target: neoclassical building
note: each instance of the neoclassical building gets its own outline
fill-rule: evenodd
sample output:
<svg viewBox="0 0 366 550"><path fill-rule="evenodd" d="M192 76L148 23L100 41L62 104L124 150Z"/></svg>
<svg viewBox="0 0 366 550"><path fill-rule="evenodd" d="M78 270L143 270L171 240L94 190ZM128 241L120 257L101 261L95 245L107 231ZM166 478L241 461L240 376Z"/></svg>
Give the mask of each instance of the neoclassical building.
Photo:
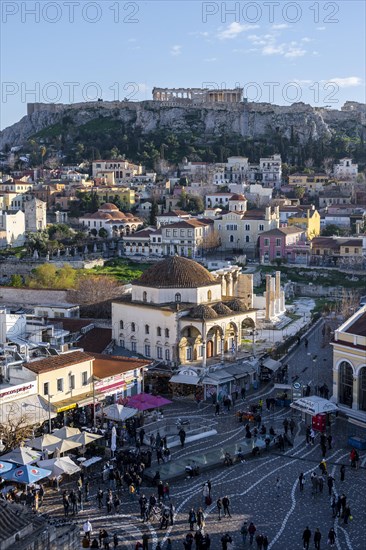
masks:
<svg viewBox="0 0 366 550"><path fill-rule="evenodd" d="M361 420L366 426L366 306L363 306L335 331L334 341L332 342L333 350L333 396L332 400L336 402L341 410L350 418Z"/></svg>
<svg viewBox="0 0 366 550"><path fill-rule="evenodd" d="M130 293L112 304L112 322L113 338L118 345L153 359L163 361L170 365L201 363L204 367L208 358L224 356L225 352L234 352L240 348L242 330L255 326L257 312L253 308L253 284L252 275L241 275L241 268L235 266L211 273L195 261L180 256L171 256L159 262L145 272L139 279L132 282ZM242 297L238 298L239 277Z"/></svg>
<svg viewBox="0 0 366 550"><path fill-rule="evenodd" d="M121 212L118 207L111 203L105 203L94 213L88 213L79 219L79 223L86 227L90 231L94 229L98 232L102 227L108 232L109 237L120 237L132 234L141 227L143 226L143 220L135 216L134 214Z"/></svg>

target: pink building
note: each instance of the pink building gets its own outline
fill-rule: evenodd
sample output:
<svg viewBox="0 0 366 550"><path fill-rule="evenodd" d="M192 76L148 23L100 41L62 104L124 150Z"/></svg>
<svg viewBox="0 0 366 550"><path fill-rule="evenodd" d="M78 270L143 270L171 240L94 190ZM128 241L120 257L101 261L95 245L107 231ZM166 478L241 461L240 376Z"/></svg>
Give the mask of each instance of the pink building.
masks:
<svg viewBox="0 0 366 550"><path fill-rule="evenodd" d="M285 259L290 262L301 263L307 263L307 259L310 248L306 243L306 232L302 229L295 226L290 226L286 227L282 227L264 232L259 236L259 253L261 262L271 262L277 259Z"/></svg>

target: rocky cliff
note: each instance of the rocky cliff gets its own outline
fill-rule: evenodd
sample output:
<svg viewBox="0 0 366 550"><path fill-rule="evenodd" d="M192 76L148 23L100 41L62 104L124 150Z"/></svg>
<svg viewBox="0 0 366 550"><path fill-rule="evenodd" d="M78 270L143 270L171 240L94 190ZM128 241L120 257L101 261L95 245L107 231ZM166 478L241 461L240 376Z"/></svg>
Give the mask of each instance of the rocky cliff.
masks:
<svg viewBox="0 0 366 550"><path fill-rule="evenodd" d="M365 106L357 103L347 104L340 110L331 110L313 107L302 102L288 106L254 103L243 103L235 105L214 104L214 105L167 103L152 101L139 102L97 102L68 105L36 104L28 105L28 114L15 124L0 132L0 151L6 146L21 145L32 136L53 127L62 126L66 118L75 127L80 127L92 121L103 119L113 120L116 129L128 127L142 135L168 129L174 133L193 132L202 136L238 135L244 138L260 138L271 132L288 139L295 132L300 143L304 143L311 139L315 141L331 136L338 131L346 135L365 135Z"/></svg>

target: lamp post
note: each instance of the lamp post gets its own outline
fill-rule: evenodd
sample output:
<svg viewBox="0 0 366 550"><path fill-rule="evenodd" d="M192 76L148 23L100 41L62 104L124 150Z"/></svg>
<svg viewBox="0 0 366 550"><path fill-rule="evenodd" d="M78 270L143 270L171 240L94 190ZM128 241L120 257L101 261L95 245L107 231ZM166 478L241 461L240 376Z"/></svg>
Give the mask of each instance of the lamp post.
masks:
<svg viewBox="0 0 366 550"><path fill-rule="evenodd" d="M49 427L49 433L50 435L52 431L51 414L51 399L53 396L52 397L49 393L48 396L48 409L49 417L48 421Z"/></svg>

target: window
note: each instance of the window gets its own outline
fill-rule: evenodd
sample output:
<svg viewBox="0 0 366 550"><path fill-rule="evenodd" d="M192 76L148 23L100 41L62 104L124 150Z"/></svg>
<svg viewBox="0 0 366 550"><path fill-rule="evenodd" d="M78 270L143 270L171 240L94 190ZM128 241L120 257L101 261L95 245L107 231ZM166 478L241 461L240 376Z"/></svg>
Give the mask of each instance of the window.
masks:
<svg viewBox="0 0 366 550"><path fill-rule="evenodd" d="M146 324L145 327L145 334L149 334L149 325Z"/></svg>
<svg viewBox="0 0 366 550"><path fill-rule="evenodd" d="M147 302L147 293L145 290L143 293L143 302Z"/></svg>
<svg viewBox="0 0 366 550"><path fill-rule="evenodd" d="M48 383L44 383L43 388L43 394L45 395L49 395L49 383L47 382Z"/></svg>
<svg viewBox="0 0 366 550"><path fill-rule="evenodd" d="M64 383L63 378L59 378L61 379L57 379L57 391L59 392L63 392Z"/></svg>
<svg viewBox="0 0 366 550"><path fill-rule="evenodd" d="M264 231L264 226L265 225L261 224L259 226L259 231Z"/></svg>
<svg viewBox="0 0 366 550"><path fill-rule="evenodd" d="M234 241L234 236L232 235L230 235L229 240L229 242L233 243Z"/></svg>
<svg viewBox="0 0 366 550"><path fill-rule="evenodd" d="M82 373L82 386L86 386L88 382L88 373L89 372L85 371L83 372Z"/></svg>
<svg viewBox="0 0 366 550"><path fill-rule="evenodd" d="M75 375L69 375L69 388L70 390L74 390L75 388Z"/></svg>
<svg viewBox="0 0 366 550"><path fill-rule="evenodd" d="M348 254L349 252L349 248L347 247L345 247L345 253Z"/></svg>
<svg viewBox="0 0 366 550"><path fill-rule="evenodd" d="M165 329L165 337L168 338L169 338L169 329Z"/></svg>
<svg viewBox="0 0 366 550"><path fill-rule="evenodd" d="M120 319L119 326L121 330L124 329L124 322L125 321L121 320Z"/></svg>
<svg viewBox="0 0 366 550"><path fill-rule="evenodd" d="M279 251L276 252L276 257L281 257L281 252Z"/></svg>
<svg viewBox="0 0 366 550"><path fill-rule="evenodd" d="M137 347L136 342L131 342L131 351L135 352L137 351Z"/></svg>
<svg viewBox="0 0 366 550"><path fill-rule="evenodd" d="M265 246L269 246L269 239L267 238L264 239L264 244Z"/></svg>
<svg viewBox="0 0 366 550"><path fill-rule="evenodd" d="M171 350L167 349L165 351L165 359L166 361L170 361L170 351Z"/></svg>
<svg viewBox="0 0 366 550"><path fill-rule="evenodd" d="M150 357L151 352L151 348L150 344L145 344L145 356Z"/></svg>
<svg viewBox="0 0 366 550"><path fill-rule="evenodd" d="M246 224L245 226L245 230L248 231L250 231L250 224Z"/></svg>
<svg viewBox="0 0 366 550"><path fill-rule="evenodd" d="M192 349L193 348L190 347L186 348L186 360L192 360Z"/></svg>
<svg viewBox="0 0 366 550"><path fill-rule="evenodd" d="M248 236L246 236L246 243L249 243L250 241L250 237Z"/></svg>
<svg viewBox="0 0 366 550"><path fill-rule="evenodd" d="M157 357L158 359L162 359L163 357L163 351L162 347L158 346L157 349Z"/></svg>
<svg viewBox="0 0 366 550"><path fill-rule="evenodd" d="M162 327L157 327L157 336L160 337L162 333L161 328Z"/></svg>
<svg viewBox="0 0 366 550"><path fill-rule="evenodd" d="M134 322L132 322L131 325L131 332L135 332L136 330L136 326Z"/></svg>
<svg viewBox="0 0 366 550"><path fill-rule="evenodd" d="M125 340L124 339L120 339L120 346L123 348L125 348Z"/></svg>
<svg viewBox="0 0 366 550"><path fill-rule="evenodd" d="M354 253L357 254L359 253L359 249L358 248L354 248Z"/></svg>
<svg viewBox="0 0 366 550"><path fill-rule="evenodd" d="M177 237L178 233L178 230L174 229L173 232L173 237Z"/></svg>
<svg viewBox="0 0 366 550"><path fill-rule="evenodd" d="M180 293L176 293L175 296L175 301L176 303L180 303L181 301L181 295Z"/></svg>
<svg viewBox="0 0 366 550"><path fill-rule="evenodd" d="M210 301L212 300L212 292L210 289L207 293L207 300Z"/></svg>
<svg viewBox="0 0 366 550"><path fill-rule="evenodd" d="M281 239L280 238L276 238L276 246L281 246Z"/></svg>

